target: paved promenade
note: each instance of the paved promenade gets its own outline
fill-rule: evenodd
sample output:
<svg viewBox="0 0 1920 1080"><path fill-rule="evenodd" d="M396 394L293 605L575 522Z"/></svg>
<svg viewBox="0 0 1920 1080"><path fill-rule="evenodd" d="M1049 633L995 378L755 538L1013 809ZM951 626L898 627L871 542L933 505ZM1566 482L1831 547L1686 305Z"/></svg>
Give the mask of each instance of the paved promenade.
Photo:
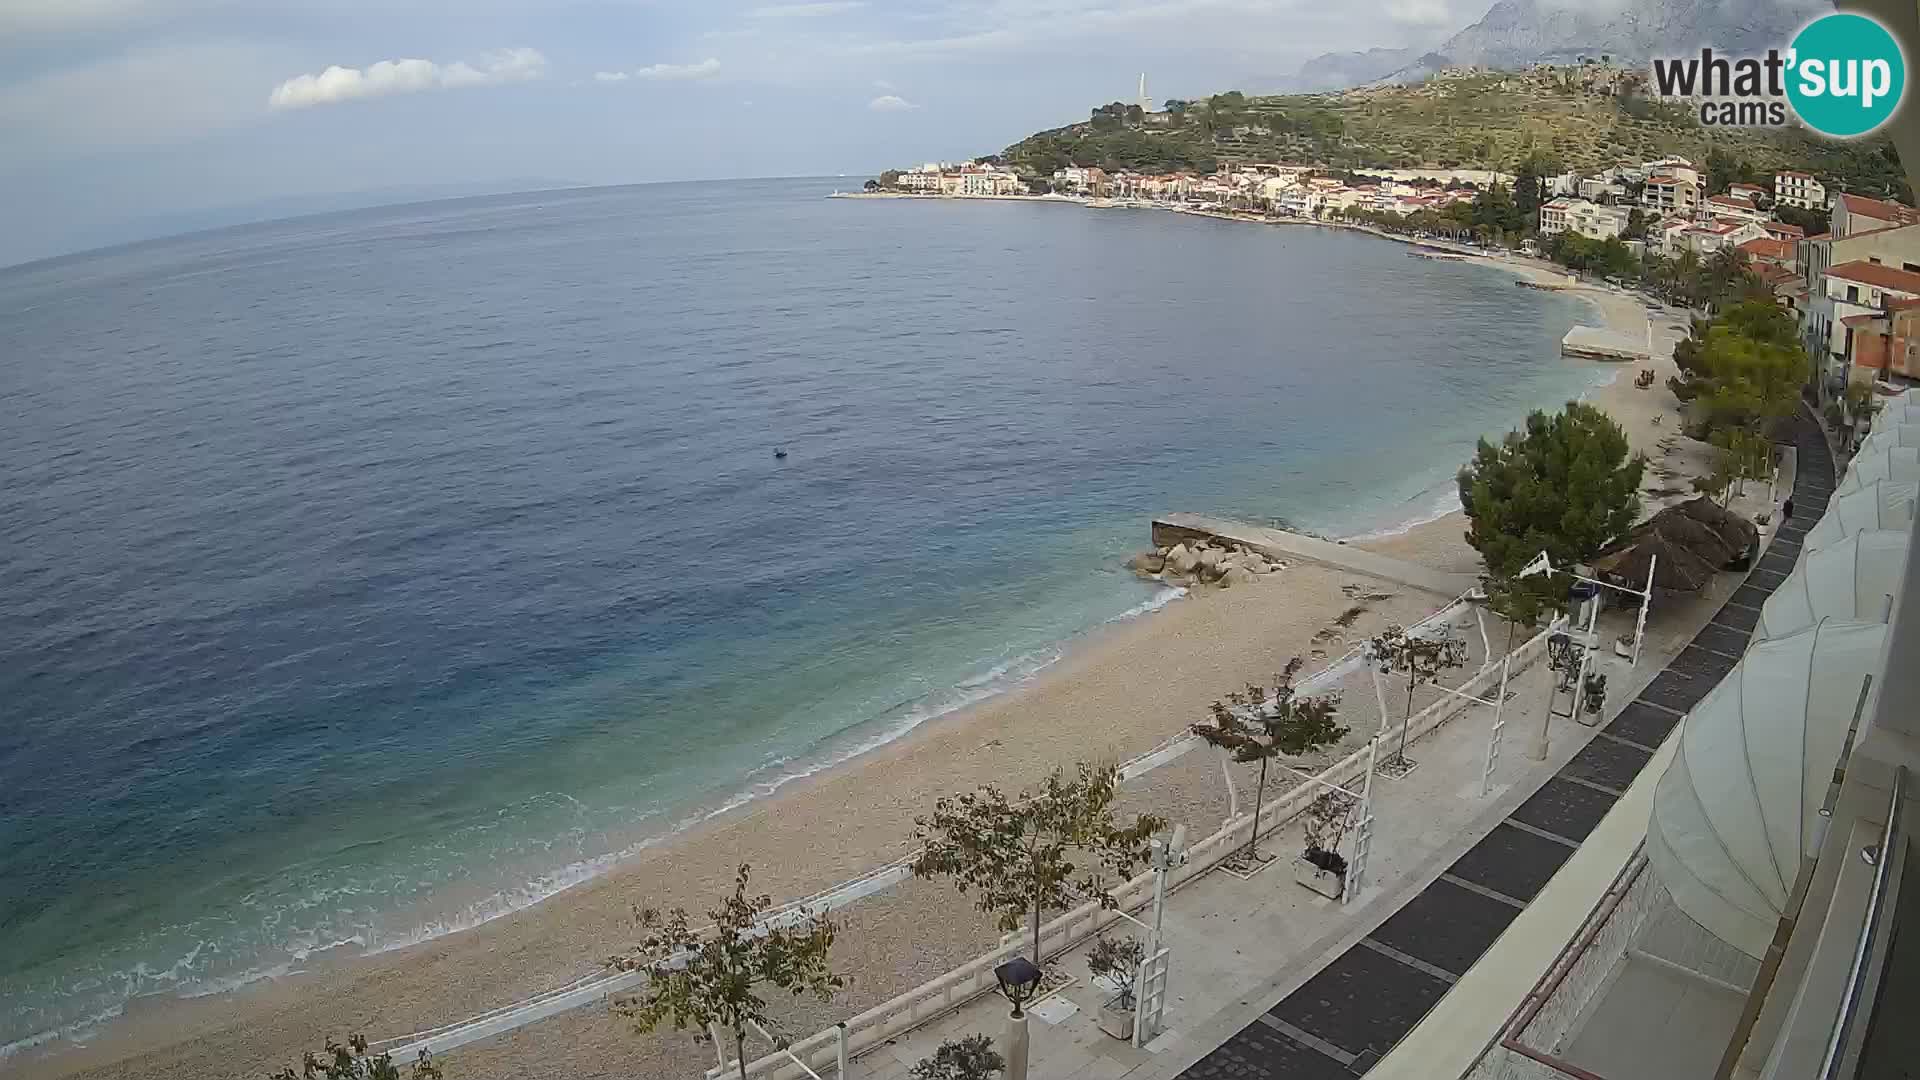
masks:
<svg viewBox="0 0 1920 1080"><path fill-rule="evenodd" d="M1490 732L1491 710L1473 708L1409 748L1419 767L1403 780L1382 780L1375 791L1378 822L1369 884L1348 906L1323 900L1294 883L1285 860L1246 880L1218 871L1196 879L1169 899L1165 935L1174 952L1166 1031L1144 1051L1107 1036L1096 1026L1096 1008L1111 994L1087 980L1083 946L1058 961L1081 981L1061 992L1031 1023L1033 1080L1280 1080L1347 1080L1367 1073L1428 1015L1536 897L1652 761L1683 716L1738 661L1763 603L1797 559L1805 531L1823 513L1833 487L1832 455L1816 424L1804 416L1796 440L1795 519L1782 526L1746 580L1726 576L1702 594L1666 602L1652 623L1639 673L1611 655L1600 663L1617 695L1598 729L1554 718L1546 761L1530 754L1547 711L1549 670L1541 663L1514 680L1491 794L1481 797L1479 779ZM1448 578L1325 541L1193 515L1168 515L1159 524L1222 535L1264 548L1451 595L1455 582L1417 577ZM1005 1003L988 996L860 1058L852 1074L862 1080L897 1080L945 1039L979 1031L998 1037L1005 1027ZM1302 844L1296 826L1262 842L1285 857ZM1417 1067L1406 1075L1457 1076ZM1602 619L1603 641L1616 629Z"/></svg>

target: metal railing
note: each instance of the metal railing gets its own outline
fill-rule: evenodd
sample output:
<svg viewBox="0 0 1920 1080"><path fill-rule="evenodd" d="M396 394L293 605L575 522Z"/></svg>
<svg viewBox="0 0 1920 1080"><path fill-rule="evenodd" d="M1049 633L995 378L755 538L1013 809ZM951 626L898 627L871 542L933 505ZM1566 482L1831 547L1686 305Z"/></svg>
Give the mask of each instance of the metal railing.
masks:
<svg viewBox="0 0 1920 1080"><path fill-rule="evenodd" d="M1895 770L1885 824L1875 863L1874 875L1863 922L1855 947L1839 1012L1829 1039L1819 1076L1821 1080L1839 1080L1849 1059L1855 1057L1861 1039L1855 1037L1862 1002L1869 982L1877 982L1876 969L1884 964L1884 952L1876 961L1875 944L1888 942L1890 927L1885 926L1889 911L1886 901L1892 879L1891 870L1898 861L1905 843L1900 817L1903 812L1907 769L1901 765Z"/></svg>

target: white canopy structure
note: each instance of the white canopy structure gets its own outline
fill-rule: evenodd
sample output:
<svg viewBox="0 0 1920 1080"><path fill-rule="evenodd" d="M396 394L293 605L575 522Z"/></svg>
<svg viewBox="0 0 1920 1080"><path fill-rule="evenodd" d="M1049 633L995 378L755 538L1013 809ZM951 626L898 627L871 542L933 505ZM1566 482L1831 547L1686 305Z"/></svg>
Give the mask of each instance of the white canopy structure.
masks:
<svg viewBox="0 0 1920 1080"><path fill-rule="evenodd" d="M1905 483L1920 483L1920 448L1906 447L1889 447L1882 450L1863 451L1854 458L1841 482L1835 490L1835 494L1842 494L1865 486L1877 480L1891 479Z"/></svg>
<svg viewBox="0 0 1920 1080"><path fill-rule="evenodd" d="M1803 538L1803 551L1811 551L1828 546L1865 529L1907 529L1914 523L1916 498L1920 498L1920 484L1880 480L1846 493L1835 495L1830 501L1825 513Z"/></svg>
<svg viewBox="0 0 1920 1080"><path fill-rule="evenodd" d="M1821 838L1821 807L1854 716L1864 677L1878 671L1887 626L1827 621L1805 631L1752 646L1740 663L1686 718L1677 753L1656 788L1646 843L1650 865L1681 911L1723 941L1758 959L1766 952L1804 857L1816 854Z"/></svg>
<svg viewBox="0 0 1920 1080"><path fill-rule="evenodd" d="M1920 419L1899 423L1878 423L1860 446L1861 453L1895 447L1920 447Z"/></svg>
<svg viewBox="0 0 1920 1080"><path fill-rule="evenodd" d="M1898 595L1911 532L1905 529L1861 531L1818 550L1808 549L1792 572L1763 605L1761 617L1753 632L1753 642L1785 637L1807 629L1826 619L1873 623L1887 620L1891 596Z"/></svg>

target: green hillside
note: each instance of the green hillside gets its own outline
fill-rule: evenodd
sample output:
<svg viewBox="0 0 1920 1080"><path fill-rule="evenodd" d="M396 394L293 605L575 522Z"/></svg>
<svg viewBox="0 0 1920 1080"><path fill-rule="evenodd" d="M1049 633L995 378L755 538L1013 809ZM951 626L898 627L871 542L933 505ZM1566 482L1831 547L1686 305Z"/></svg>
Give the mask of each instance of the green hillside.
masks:
<svg viewBox="0 0 1920 1080"><path fill-rule="evenodd" d="M1117 103L1096 109L1090 120L1035 134L1007 148L1003 156L1016 170L1043 177L1069 164L1142 171L1211 170L1220 163L1287 162L1342 168L1493 168L1508 171L1532 154L1570 168L1589 169L1674 155L1705 163L1709 156L1744 164L1756 175L1789 166L1848 181L1849 190L1907 195L1893 146L1885 137L1844 143L1813 139L1798 129L1709 129L1700 125L1691 110L1633 95L1606 92L1620 82L1618 68L1544 68L1522 73L1447 73L1419 86L1366 89L1326 95L1247 96L1235 91L1192 103L1170 102L1168 112L1147 114ZM1595 79L1593 71L1612 72L1615 78Z"/></svg>

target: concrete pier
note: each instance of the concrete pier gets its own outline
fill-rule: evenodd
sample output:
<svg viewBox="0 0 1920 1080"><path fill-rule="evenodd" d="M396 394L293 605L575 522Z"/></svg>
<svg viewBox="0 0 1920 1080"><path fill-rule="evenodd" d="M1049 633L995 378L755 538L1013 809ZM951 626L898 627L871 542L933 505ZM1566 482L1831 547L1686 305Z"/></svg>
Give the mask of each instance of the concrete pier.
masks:
<svg viewBox="0 0 1920 1080"><path fill-rule="evenodd" d="M1413 563L1342 544L1279 529L1198 514L1174 513L1155 518L1151 527L1154 546L1166 546L1196 539L1218 538L1251 548L1275 559L1317 563L1439 595L1451 599L1478 585L1475 575L1439 572Z"/></svg>

